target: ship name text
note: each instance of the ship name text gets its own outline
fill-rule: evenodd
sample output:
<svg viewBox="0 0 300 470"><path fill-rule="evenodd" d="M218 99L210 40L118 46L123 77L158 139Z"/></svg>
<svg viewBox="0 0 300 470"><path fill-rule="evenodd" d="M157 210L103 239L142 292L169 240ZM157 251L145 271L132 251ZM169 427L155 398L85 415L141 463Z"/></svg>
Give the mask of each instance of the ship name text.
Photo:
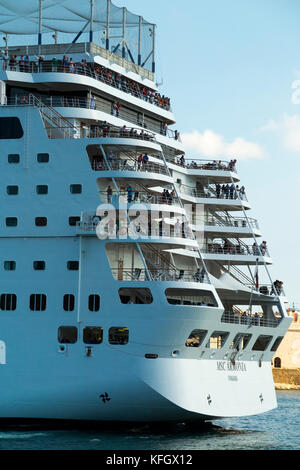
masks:
<svg viewBox="0 0 300 470"><path fill-rule="evenodd" d="M233 363L230 361L217 361L217 370L220 371L232 371L243 372L247 371L246 365L245 362L237 362Z"/></svg>

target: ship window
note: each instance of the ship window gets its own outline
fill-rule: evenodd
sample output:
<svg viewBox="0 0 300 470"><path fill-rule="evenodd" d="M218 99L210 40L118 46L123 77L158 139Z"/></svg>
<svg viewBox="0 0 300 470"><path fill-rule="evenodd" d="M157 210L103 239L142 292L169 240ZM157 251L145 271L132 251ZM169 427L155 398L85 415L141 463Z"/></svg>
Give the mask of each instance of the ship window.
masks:
<svg viewBox="0 0 300 470"><path fill-rule="evenodd" d="M16 295L14 294L1 294L0 299L0 309L3 310L13 311L16 309L17 299Z"/></svg>
<svg viewBox="0 0 300 470"><path fill-rule="evenodd" d="M76 226L78 221L79 223L80 221L80 217L78 216L73 216L69 217L69 225L72 226Z"/></svg>
<svg viewBox="0 0 300 470"><path fill-rule="evenodd" d="M80 184L71 184L70 187L70 192L73 194L78 194L82 193L82 185Z"/></svg>
<svg viewBox="0 0 300 470"><path fill-rule="evenodd" d="M279 347L283 339L283 337L281 336L277 338L273 344L271 348L272 353L273 352L277 351L277 350Z"/></svg>
<svg viewBox="0 0 300 470"><path fill-rule="evenodd" d="M207 330L204 330L196 329L192 331L185 344L186 347L199 347L202 343L207 333Z"/></svg>
<svg viewBox="0 0 300 470"><path fill-rule="evenodd" d="M252 336L251 334L237 334L234 339L230 347L230 348L235 350L238 351L246 349L247 345L248 345L250 340Z"/></svg>
<svg viewBox="0 0 300 470"><path fill-rule="evenodd" d="M4 270L11 271L16 269L16 262L14 261L4 261Z"/></svg>
<svg viewBox="0 0 300 470"><path fill-rule="evenodd" d="M271 336L262 335L260 336L259 336L253 346L252 350L257 351L265 351L267 348L273 337Z"/></svg>
<svg viewBox="0 0 300 470"><path fill-rule="evenodd" d="M65 294L63 298L63 307L65 311L73 311L75 306L75 296L72 294Z"/></svg>
<svg viewBox="0 0 300 470"><path fill-rule="evenodd" d="M34 294L30 295L30 309L34 311L44 311L46 308L46 295L44 294Z"/></svg>
<svg viewBox="0 0 300 470"><path fill-rule="evenodd" d="M41 153L37 154L37 159L38 163L48 163L49 161L49 154L45 153Z"/></svg>
<svg viewBox="0 0 300 470"><path fill-rule="evenodd" d="M73 326L62 326L58 328L58 339L59 343L64 344L73 344L77 342L78 332L77 328Z"/></svg>
<svg viewBox="0 0 300 470"><path fill-rule="evenodd" d="M96 294L89 296L88 306L89 310L94 312L99 311L100 307L100 296Z"/></svg>
<svg viewBox="0 0 300 470"><path fill-rule="evenodd" d="M0 139L18 139L22 137L23 135L23 130L20 121L17 117L4 117L6 118L1 117L0 120Z"/></svg>
<svg viewBox="0 0 300 470"><path fill-rule="evenodd" d="M19 192L19 187L17 186L7 186L7 194L10 195L17 195Z"/></svg>
<svg viewBox="0 0 300 470"><path fill-rule="evenodd" d="M207 341L206 347L212 349L221 349L225 344L229 335L229 332L225 332L215 331L210 337L208 343Z"/></svg>
<svg viewBox="0 0 300 470"><path fill-rule="evenodd" d="M15 217L7 217L6 220L6 226L10 227L14 227L17 226L18 222L18 219Z"/></svg>
<svg viewBox="0 0 300 470"><path fill-rule="evenodd" d="M36 217L35 220L35 225L40 227L45 226L47 226L47 218L45 217Z"/></svg>
<svg viewBox="0 0 300 470"><path fill-rule="evenodd" d="M103 340L103 328L99 327L85 327L83 330L83 339L84 343L89 344L101 344Z"/></svg>
<svg viewBox="0 0 300 470"><path fill-rule="evenodd" d="M215 298L212 292L198 289L181 289L171 288L164 291L167 298L168 303L174 305L197 306L203 306L216 307L217 303Z"/></svg>
<svg viewBox="0 0 300 470"><path fill-rule="evenodd" d="M150 289L146 288L120 288L119 291L120 301L121 299L122 304L152 304L153 300L153 298Z"/></svg>
<svg viewBox="0 0 300 470"><path fill-rule="evenodd" d="M8 157L8 163L12 164L16 164L20 163L20 155L18 154L9 154Z"/></svg>
<svg viewBox="0 0 300 470"><path fill-rule="evenodd" d="M36 270L45 270L45 261L34 261L33 264L33 269Z"/></svg>
<svg viewBox="0 0 300 470"><path fill-rule="evenodd" d="M38 185L37 184L36 189L37 194L41 195L48 194L48 186L46 185Z"/></svg>
<svg viewBox="0 0 300 470"><path fill-rule="evenodd" d="M79 268L79 261L68 261L67 264L67 268L68 270L77 271Z"/></svg>
<svg viewBox="0 0 300 470"><path fill-rule="evenodd" d="M128 328L124 327L111 327L109 330L109 342L110 344L119 345L125 345L128 343L129 337L129 332Z"/></svg>

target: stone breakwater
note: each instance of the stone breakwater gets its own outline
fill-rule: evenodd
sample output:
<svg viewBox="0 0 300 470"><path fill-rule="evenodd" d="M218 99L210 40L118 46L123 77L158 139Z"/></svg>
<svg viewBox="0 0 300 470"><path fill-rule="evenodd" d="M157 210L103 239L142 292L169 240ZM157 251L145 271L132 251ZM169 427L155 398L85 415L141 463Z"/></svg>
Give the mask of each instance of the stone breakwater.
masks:
<svg viewBox="0 0 300 470"><path fill-rule="evenodd" d="M276 390L300 390L300 368L296 368L298 369L273 369L273 377Z"/></svg>

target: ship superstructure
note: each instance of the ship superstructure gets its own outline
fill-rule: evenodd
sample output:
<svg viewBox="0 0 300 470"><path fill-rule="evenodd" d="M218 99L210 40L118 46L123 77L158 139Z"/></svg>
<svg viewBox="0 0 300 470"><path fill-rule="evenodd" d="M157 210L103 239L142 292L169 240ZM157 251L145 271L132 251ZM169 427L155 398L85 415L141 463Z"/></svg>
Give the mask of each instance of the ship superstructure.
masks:
<svg viewBox="0 0 300 470"><path fill-rule="evenodd" d="M0 418L100 420L112 421L205 420L262 413L277 406L272 377L271 360L291 321L286 314L284 293L280 282L272 280L268 267L272 262L257 221L248 215L251 208L237 172L237 162L197 160L186 155L175 122L170 99L159 92L155 79L155 26L105 0L81 2L80 8L86 8L89 27L89 42L81 42L59 43L55 32L55 44L42 44L43 27L55 31L55 15L69 10L69 2L50 2L43 14L43 2L39 2L33 17L39 26L38 45L7 46L2 55L0 125L2 195L0 307L1 311L0 362L1 383ZM136 55L131 48L128 25L136 27ZM97 25L105 31L102 46L93 41ZM142 46L145 30L152 46L145 51ZM10 35L12 26L2 21L2 30ZM112 28L120 28L113 42ZM71 13L84 17L84 10ZM6 8L6 2L0 1L0 8Z"/></svg>

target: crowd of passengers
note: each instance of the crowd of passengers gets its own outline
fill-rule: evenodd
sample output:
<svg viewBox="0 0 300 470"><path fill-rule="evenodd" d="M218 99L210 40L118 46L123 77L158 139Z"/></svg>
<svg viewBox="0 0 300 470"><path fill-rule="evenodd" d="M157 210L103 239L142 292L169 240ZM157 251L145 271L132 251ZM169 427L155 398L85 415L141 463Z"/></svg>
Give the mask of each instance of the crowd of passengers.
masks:
<svg viewBox="0 0 300 470"><path fill-rule="evenodd" d="M91 132L90 137L94 138L101 137L113 137L134 138L143 140L147 140L153 142L155 141L154 135L144 131L145 130L140 130L133 128L127 128L125 125L119 128L110 125L107 121L102 121L99 125L95 126L91 126Z"/></svg>
<svg viewBox="0 0 300 470"><path fill-rule="evenodd" d="M239 186L232 183L231 185L227 184L227 185L223 184L222 187L220 184L216 184L216 194L217 198L236 199L240 198L243 199L245 195L245 188L243 185L240 189Z"/></svg>
<svg viewBox="0 0 300 470"><path fill-rule="evenodd" d="M179 157L178 158L176 163L181 166L188 169L194 169L213 170L234 171L236 166L237 160L232 160L228 163L225 164L225 162L215 160L211 162L201 163L197 163L197 161L193 161L188 163L186 163L184 155L183 155Z"/></svg>
<svg viewBox="0 0 300 470"><path fill-rule="evenodd" d="M29 59L29 55L19 56L13 55L9 56L6 54L2 54L3 68L5 70L25 72L40 72L44 71L76 73L91 76L101 81L150 103L160 107L166 110L170 110L170 98L163 95L122 75L99 64L88 62L84 59L79 62L74 62L72 58L64 55L62 61L53 56L52 61L44 61L43 56L39 56L35 61Z"/></svg>
<svg viewBox="0 0 300 470"><path fill-rule="evenodd" d="M239 244L231 244L226 238L222 244L218 243L209 243L207 248L209 253L232 254L242 254L240 255L247 254L252 254L256 256L264 256L268 254L267 249L267 244L264 240L259 247L255 241L251 248L246 245Z"/></svg>

